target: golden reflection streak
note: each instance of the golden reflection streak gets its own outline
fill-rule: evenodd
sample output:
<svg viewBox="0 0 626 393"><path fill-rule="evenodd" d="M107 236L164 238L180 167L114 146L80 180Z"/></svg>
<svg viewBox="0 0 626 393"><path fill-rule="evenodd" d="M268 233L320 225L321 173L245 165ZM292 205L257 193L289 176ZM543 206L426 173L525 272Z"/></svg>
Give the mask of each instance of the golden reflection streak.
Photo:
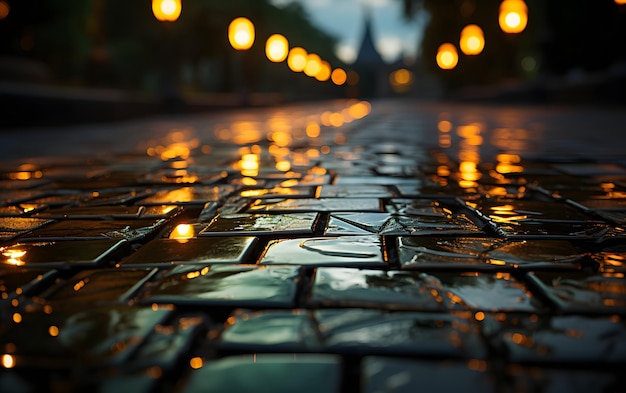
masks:
<svg viewBox="0 0 626 393"><path fill-rule="evenodd" d="M184 224L178 224L172 231L169 236L170 239L174 239L182 243L186 242L190 239L194 237L195 231L193 225L182 223Z"/></svg>
<svg viewBox="0 0 626 393"><path fill-rule="evenodd" d="M27 254L27 250L13 249L9 249L1 251L3 256L7 257L5 263L10 265L19 266L24 266L26 263L21 259Z"/></svg>

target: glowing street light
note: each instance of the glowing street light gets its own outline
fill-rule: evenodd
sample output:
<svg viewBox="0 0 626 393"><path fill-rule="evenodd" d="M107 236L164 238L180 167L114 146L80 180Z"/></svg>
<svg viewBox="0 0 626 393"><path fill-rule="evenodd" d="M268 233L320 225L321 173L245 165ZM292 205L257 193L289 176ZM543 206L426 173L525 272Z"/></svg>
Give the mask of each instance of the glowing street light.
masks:
<svg viewBox="0 0 626 393"><path fill-rule="evenodd" d="M157 20L167 22L172 22L176 21L179 17L182 11L182 7L181 0L152 0L152 10L154 15Z"/></svg>
<svg viewBox="0 0 626 393"><path fill-rule="evenodd" d="M483 51L485 44L484 34L482 29L478 26L474 24L466 25L461 32L460 43L460 48L463 53L467 55L478 55Z"/></svg>
<svg viewBox="0 0 626 393"><path fill-rule="evenodd" d="M325 61L321 61L320 65L320 69L316 75L315 76L316 79L321 82L324 82L330 79L332 73L332 69L329 63Z"/></svg>
<svg viewBox="0 0 626 393"><path fill-rule="evenodd" d="M392 88L394 92L401 93L408 91L413 81L413 74L409 69L401 68L396 70L389 75L389 81Z"/></svg>
<svg viewBox="0 0 626 393"><path fill-rule="evenodd" d="M288 55L287 62L290 69L294 72L303 72L306 66L307 62L307 58L308 54L303 48L299 47L295 47L290 50Z"/></svg>
<svg viewBox="0 0 626 393"><path fill-rule="evenodd" d="M272 62L280 62L284 61L287 57L289 50L288 42L286 38L279 34L274 34L267 39L265 49L267 58Z"/></svg>
<svg viewBox="0 0 626 393"><path fill-rule="evenodd" d="M307 56L307 60L306 65L304 69L304 72L307 76L314 77L321 71L322 65L322 61L319 55L312 53Z"/></svg>
<svg viewBox="0 0 626 393"><path fill-rule="evenodd" d="M9 3L6 1L0 1L0 20L5 19L9 14L11 9Z"/></svg>
<svg viewBox="0 0 626 393"><path fill-rule="evenodd" d="M525 29L528 21L528 9L526 3L522 0L505 0L500 4L499 15L499 24L503 32L508 33L520 33Z"/></svg>
<svg viewBox="0 0 626 393"><path fill-rule="evenodd" d="M255 29L253 23L248 19L244 17L239 17L230 22L228 29L228 35L229 41L232 47L237 50L246 50L250 49L254 42L255 36Z"/></svg>
<svg viewBox="0 0 626 393"><path fill-rule="evenodd" d="M436 59L438 66L442 69L447 70L454 69L458 62L458 53L455 46L450 43L445 43L440 45L437 52Z"/></svg>
<svg viewBox="0 0 626 393"><path fill-rule="evenodd" d="M346 83L347 79L347 75L346 71L340 68L337 68L332 71L331 75L331 79L334 84L338 86L340 86Z"/></svg>

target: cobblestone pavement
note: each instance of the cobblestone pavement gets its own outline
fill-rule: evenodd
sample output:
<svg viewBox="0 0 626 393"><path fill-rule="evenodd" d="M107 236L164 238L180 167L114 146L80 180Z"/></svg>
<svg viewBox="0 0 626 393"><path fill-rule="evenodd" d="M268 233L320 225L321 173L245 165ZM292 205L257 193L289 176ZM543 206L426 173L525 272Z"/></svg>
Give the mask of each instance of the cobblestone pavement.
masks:
<svg viewBox="0 0 626 393"><path fill-rule="evenodd" d="M480 106L404 101L338 101L65 129L4 131L2 137L0 228L0 392L130 391L135 392L410 392L417 391L528 392L624 392L626 356L626 234L626 155L624 151L626 114L611 109Z"/></svg>

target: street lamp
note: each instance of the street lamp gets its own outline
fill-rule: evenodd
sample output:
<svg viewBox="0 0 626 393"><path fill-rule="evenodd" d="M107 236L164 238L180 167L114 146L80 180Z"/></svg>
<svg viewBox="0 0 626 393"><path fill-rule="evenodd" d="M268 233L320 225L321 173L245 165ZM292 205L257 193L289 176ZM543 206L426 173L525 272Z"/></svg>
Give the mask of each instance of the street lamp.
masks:
<svg viewBox="0 0 626 393"><path fill-rule="evenodd" d="M474 24L470 24L465 27L461 32L460 39L460 43L459 41L461 51L466 55L476 55L480 54L483 50L485 45L485 41L483 31L480 27Z"/></svg>
<svg viewBox="0 0 626 393"><path fill-rule="evenodd" d="M267 58L272 62L280 62L284 61L287 57L289 50L288 42L286 38L279 34L274 34L267 39L265 49Z"/></svg>
<svg viewBox="0 0 626 393"><path fill-rule="evenodd" d="M458 62L458 53L456 48L453 44L449 43L445 43L439 46L436 57L436 61L438 65L441 69L448 70L454 69Z"/></svg>
<svg viewBox="0 0 626 393"><path fill-rule="evenodd" d="M306 64L304 70L305 74L310 77L314 77L321 71L322 65L320 56L314 53L308 54Z"/></svg>
<svg viewBox="0 0 626 393"><path fill-rule="evenodd" d="M500 4L499 13L499 24L503 32L513 34L522 32L526 27L528 20L528 9L526 3L522 0L505 0Z"/></svg>
<svg viewBox="0 0 626 393"><path fill-rule="evenodd" d="M287 60L288 65L290 69L294 72L303 72L306 66L307 62L307 58L308 54L303 48L299 47L293 47L289 52Z"/></svg>
<svg viewBox="0 0 626 393"><path fill-rule="evenodd" d="M239 17L230 22L228 29L228 35L229 41L232 47L237 50L245 50L250 49L254 42L255 36L255 31L253 23L248 19L244 17Z"/></svg>
<svg viewBox="0 0 626 393"><path fill-rule="evenodd" d="M158 21L172 22L176 21L179 17L182 11L182 7L181 0L152 0L152 10L155 17Z"/></svg>
<svg viewBox="0 0 626 393"><path fill-rule="evenodd" d="M332 73L332 69L330 65L327 61L321 61L320 65L320 69L316 75L315 76L316 79L321 82L324 82L330 79Z"/></svg>
<svg viewBox="0 0 626 393"><path fill-rule="evenodd" d="M338 86L340 86L347 82L347 72L340 68L337 68L332 71L331 75L331 79L334 84Z"/></svg>

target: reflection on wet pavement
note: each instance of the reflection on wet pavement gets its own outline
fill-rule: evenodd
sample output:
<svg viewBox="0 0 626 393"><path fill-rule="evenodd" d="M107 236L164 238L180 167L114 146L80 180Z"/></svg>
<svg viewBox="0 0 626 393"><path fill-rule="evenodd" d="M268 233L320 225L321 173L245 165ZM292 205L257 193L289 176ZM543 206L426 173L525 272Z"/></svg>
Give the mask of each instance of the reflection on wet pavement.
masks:
<svg viewBox="0 0 626 393"><path fill-rule="evenodd" d="M0 391L101 391L165 392L232 391L377 392L469 390L479 392L556 391L622 391L624 387L626 294L626 161L619 138L626 116L572 108L566 114L542 108L517 108L412 102L346 100L286 107L218 113L113 126L109 129L86 128L81 137L69 130L74 147L50 141L68 137L53 133L16 134L0 168ZM110 149L87 149L92 136L108 139Z"/></svg>

